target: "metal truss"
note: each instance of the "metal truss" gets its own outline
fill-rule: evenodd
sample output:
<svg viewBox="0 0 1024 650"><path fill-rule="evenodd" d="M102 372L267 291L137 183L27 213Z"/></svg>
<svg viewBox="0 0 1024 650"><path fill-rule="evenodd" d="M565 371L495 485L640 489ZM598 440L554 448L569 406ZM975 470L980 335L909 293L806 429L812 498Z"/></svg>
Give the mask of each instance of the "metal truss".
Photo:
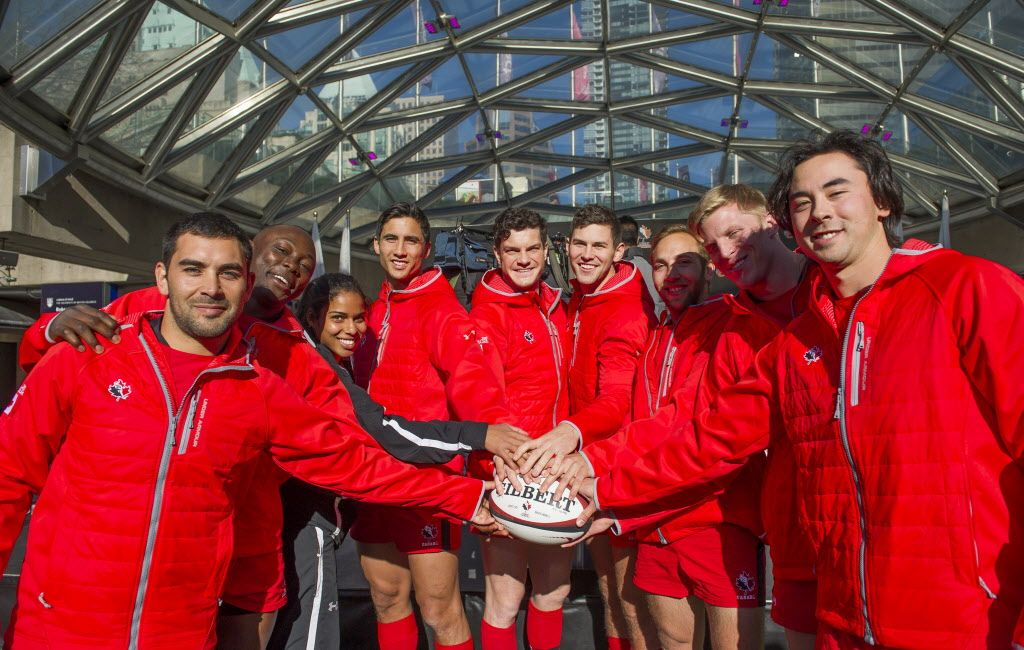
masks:
<svg viewBox="0 0 1024 650"><path fill-rule="evenodd" d="M842 20L829 10L787 11L772 0L740 6L697 0L547 0L523 2L460 30L449 22L444 0L312 0L291 7L286 0L255 0L238 16L222 16L200 0L95 0L94 5L0 71L0 121L77 165L181 210L217 209L251 228L302 219L319 209L322 229L336 237L339 220L374 197L394 201L403 178L431 178L414 198L434 216L484 222L506 207L525 205L562 218L574 208L563 200L585 186L622 214L680 216L712 183L748 181L729 165L735 155L769 178L779 152L806 132L868 127L867 137L878 137L902 120L901 147L889 147L890 158L903 176L914 228L923 228L938 215L936 187L954 193L954 211L1011 214L1006 209L1024 199L1002 158L1024 160L1024 57L964 29L995 4L993 0L970 0L947 25L900 0L836 0L828 4L860 8L857 20ZM166 54L156 45L153 55L141 49L151 17L162 10L195 27L195 42ZM949 96L923 91L924 74L942 58L987 108L979 110ZM317 51L293 68L275 39L326 22L338 26ZM895 80L862 50L913 47L919 54ZM804 60L813 78L766 67L757 53L762 45ZM453 59L464 77L455 96L423 90ZM465 184L484 178L493 195L484 203L453 204L449 198ZM58 106L44 89L77 66L79 79L66 104ZM259 85L232 99L229 91L245 65L260 69ZM686 53L725 45L734 59L731 70ZM203 187L184 180L174 170L189 164L214 165ZM744 129L751 113L778 122L774 135L748 136ZM130 57L154 62L131 82L112 85ZM408 41L385 49L379 42L415 14ZM647 201L618 193L616 178L644 186ZM501 114L533 126L499 138ZM131 151L112 135L120 130L138 134L143 146ZM0 20L7 20L29 0L0 1ZM700 179L683 176L680 161L711 167ZM371 89L340 110L343 87ZM261 206L244 198L256 187L271 187ZM650 134L651 142L639 153L631 146L638 133ZM547 57L542 65L516 70L512 62ZM440 28L436 39L420 33L426 20ZM498 70L479 70L480 55L489 55ZM356 241L373 233L369 224L353 229ZM466 0L481 13L494 3ZM421 155L441 141L445 154ZM497 81L486 87L479 81L493 72ZM303 133L281 126L301 121ZM634 23L620 24L627 6ZM591 21L583 31L579 11ZM466 138L471 127L480 143ZM330 100L322 91L337 87Z"/></svg>

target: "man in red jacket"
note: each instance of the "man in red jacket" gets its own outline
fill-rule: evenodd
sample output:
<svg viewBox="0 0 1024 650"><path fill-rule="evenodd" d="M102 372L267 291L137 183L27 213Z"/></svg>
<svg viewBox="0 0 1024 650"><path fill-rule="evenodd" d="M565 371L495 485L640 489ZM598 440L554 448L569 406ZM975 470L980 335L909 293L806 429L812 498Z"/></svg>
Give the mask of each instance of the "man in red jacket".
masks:
<svg viewBox="0 0 1024 650"><path fill-rule="evenodd" d="M638 359L654 321L652 308L642 276L632 264L620 261L625 249L621 236L621 223L612 211L600 205L587 205L577 210L572 223L569 244L569 257L575 277L569 308L570 328L564 341L568 362L569 416L541 438L525 443L517 453L532 453L523 467L524 472L533 467L538 473L553 458L561 457L585 444L602 439L616 432L627 418L632 400L632 387ZM638 617L639 593L628 577L635 559L635 540L614 540L606 535L591 540L590 549L605 606L605 622L610 650L645 647L656 638L649 616Z"/></svg>
<svg viewBox="0 0 1024 650"><path fill-rule="evenodd" d="M547 432L568 414L568 397L565 384L565 364L560 337L566 323L565 305L560 300L561 292L541 281L547 258L547 224L536 211L511 207L499 214L494 223L494 252L500 268L487 272L475 289L471 314L480 334L487 337L500 358L504 373L499 377L512 422L534 438ZM526 591L527 571L532 588L526 621L527 642L535 650L551 650L560 646L562 633L562 607L570 589L571 549L493 537L482 544L486 595L481 637L483 650L515 650L518 646L515 622ZM489 457L471 456L473 475L483 478L492 476L493 464Z"/></svg>
<svg viewBox="0 0 1024 650"><path fill-rule="evenodd" d="M387 410L412 420L455 419L500 422L509 420L497 379L502 370L488 338L478 332L439 268L423 271L423 263L430 253L430 225L424 213L413 204L397 203L379 216L373 246L387 275L377 300L371 307L367 323L377 346L376 365L369 382L368 393ZM462 604L458 581L458 556L461 528L437 521L430 510L401 508L361 507L350 534L358 541L363 571L370 585L378 621L378 641L383 650L413 650L418 644L418 630L409 599L413 588L424 622L434 630L437 648L468 650L474 645ZM460 474L465 464L460 456L447 464L447 471Z"/></svg>
<svg viewBox="0 0 1024 650"><path fill-rule="evenodd" d="M1003 266L911 240L894 249L890 234L902 215L901 188L879 143L842 130L793 146L783 158L771 196L772 212L814 262L809 307L760 353L751 372L738 384L725 390L694 424L696 432L678 436L631 466L617 469L583 488L597 497L599 508L628 509L641 489L648 500L687 500L766 443L782 440L792 448L795 467L797 523L806 530L814 547L819 648L1007 648L1024 600L1024 522L1015 515L1024 501L1024 390L1015 373L1024 360L1015 325L1024 321L1024 281Z"/></svg>
<svg viewBox="0 0 1024 650"><path fill-rule="evenodd" d="M158 287L167 295L168 310L132 317L120 330L121 343L101 353L59 346L46 355L19 390L0 423L0 558L5 564L33 493L39 494L9 639L19 647L212 647L214 617L233 548L231 530L235 506L264 478L256 473L267 454L282 468L320 486L365 499L438 507L459 519L477 508L483 484L409 468L363 442L361 431L339 392L338 407L329 415L310 406L274 374L249 362L249 348L235 324L251 284L249 240L232 222L213 215L194 215L173 227L164 242L164 258L156 267Z"/></svg>

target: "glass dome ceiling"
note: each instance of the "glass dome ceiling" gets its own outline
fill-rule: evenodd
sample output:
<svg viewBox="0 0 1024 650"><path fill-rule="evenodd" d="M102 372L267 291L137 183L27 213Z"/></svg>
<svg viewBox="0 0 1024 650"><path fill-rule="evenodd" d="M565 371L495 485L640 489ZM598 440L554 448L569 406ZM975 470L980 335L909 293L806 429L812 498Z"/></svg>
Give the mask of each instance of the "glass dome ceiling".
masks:
<svg viewBox="0 0 1024 650"><path fill-rule="evenodd" d="M214 209L255 224L319 221L330 237L350 215L356 241L366 240L379 209L397 200L416 200L438 225L487 221L508 205L528 205L556 220L568 218L576 204L599 202L634 217L681 218L706 188L725 181L767 186L782 148L811 131L850 128L882 141L905 183L910 223L934 221L944 191L955 205L982 204L994 209L1024 200L1019 189L1024 146L1024 0L167 0L12 0L0 3L0 119L57 155L90 167L93 172L186 209Z"/></svg>

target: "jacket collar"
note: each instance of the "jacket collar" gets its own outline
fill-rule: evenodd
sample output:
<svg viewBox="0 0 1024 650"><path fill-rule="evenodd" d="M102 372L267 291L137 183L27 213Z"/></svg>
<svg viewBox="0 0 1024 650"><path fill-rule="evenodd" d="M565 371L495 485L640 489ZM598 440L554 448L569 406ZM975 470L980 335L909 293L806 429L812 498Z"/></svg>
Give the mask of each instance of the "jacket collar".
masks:
<svg viewBox="0 0 1024 650"><path fill-rule="evenodd" d="M473 304L494 303L500 303L525 306L535 305L549 313L560 300L561 296L561 289L556 289L541 281L539 292L529 291L525 292L519 291L506 281L498 269L491 269L484 274L473 293Z"/></svg>
<svg viewBox="0 0 1024 650"><path fill-rule="evenodd" d="M630 262L620 262L614 263L615 271L613 275L602 283L593 291L582 295L587 297L607 295L615 292L629 285L638 274L636 267ZM573 279L574 294L580 294L581 290L581 286L577 280Z"/></svg>
<svg viewBox="0 0 1024 650"><path fill-rule="evenodd" d="M385 278L379 294L379 299L397 301L413 298L442 289L442 285L447 285L440 267L435 266L422 273L411 281L405 289L393 289Z"/></svg>
<svg viewBox="0 0 1024 650"><path fill-rule="evenodd" d="M210 368L225 366L243 366L252 367L250 356L250 347L243 339L241 331L236 323L231 326L228 338L221 353L211 357ZM150 324L163 316L163 311L154 310L132 316L126 319L122 329L131 329L140 339L144 339L152 349L160 349L163 344L159 342L153 329Z"/></svg>

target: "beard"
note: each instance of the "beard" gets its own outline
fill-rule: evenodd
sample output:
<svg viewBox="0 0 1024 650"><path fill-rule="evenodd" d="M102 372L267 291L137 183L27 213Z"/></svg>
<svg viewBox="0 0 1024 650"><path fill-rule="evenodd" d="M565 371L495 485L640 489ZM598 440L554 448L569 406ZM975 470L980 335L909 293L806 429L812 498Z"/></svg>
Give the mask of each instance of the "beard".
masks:
<svg viewBox="0 0 1024 650"><path fill-rule="evenodd" d="M192 338L197 340L215 338L224 334L234 323L239 310L237 304L233 307L228 301L202 300L190 301L186 299L180 299L169 295L167 306L179 329ZM191 309L191 305L214 305L226 308L218 317L210 318L204 317L194 313Z"/></svg>

